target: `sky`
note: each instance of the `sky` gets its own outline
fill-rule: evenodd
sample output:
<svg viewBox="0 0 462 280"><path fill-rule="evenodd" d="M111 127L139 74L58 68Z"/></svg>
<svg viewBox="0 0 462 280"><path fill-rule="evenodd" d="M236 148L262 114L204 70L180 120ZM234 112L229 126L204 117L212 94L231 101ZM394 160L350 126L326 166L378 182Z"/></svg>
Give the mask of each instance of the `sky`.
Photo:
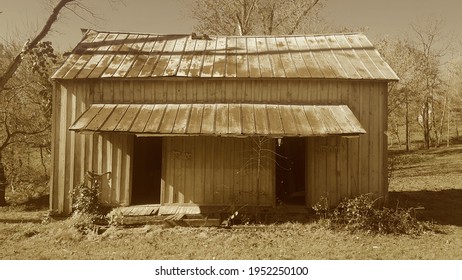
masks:
<svg viewBox="0 0 462 280"><path fill-rule="evenodd" d="M48 38L59 51L68 51L80 40L81 36L80 28L91 28L99 30L143 32L154 33L192 33L194 22L190 17L188 11L192 4L192 0L124 0L124 4L112 5L108 4L108 0L83 0L102 20L87 22L79 18L68 11L63 15ZM462 34L462 18L460 14L462 7L462 1L458 0L328 0L322 12L327 22L335 27L366 28L365 34L373 41L377 40L386 35L393 36L410 32L410 24L424 21L430 17L444 19L444 32L459 38ZM34 34L44 23L50 11L49 0L0 0L0 42L4 43L15 40L23 42Z"/></svg>

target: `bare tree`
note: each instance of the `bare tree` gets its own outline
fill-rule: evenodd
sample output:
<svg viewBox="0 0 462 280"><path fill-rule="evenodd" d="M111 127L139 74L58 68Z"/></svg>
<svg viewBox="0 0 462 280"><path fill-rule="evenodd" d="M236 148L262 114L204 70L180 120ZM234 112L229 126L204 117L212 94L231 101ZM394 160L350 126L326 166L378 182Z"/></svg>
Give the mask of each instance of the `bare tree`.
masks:
<svg viewBox="0 0 462 280"><path fill-rule="evenodd" d="M435 146L439 146L440 142L441 136L437 127L438 122L437 117L437 107L441 101L443 82L441 78L441 59L446 54L449 44L443 47L438 46L442 39L442 19L428 20L426 24L418 25L410 25L417 38L415 45L420 52L420 67L423 77L422 107L419 121L423 130L425 148L429 148L432 143L431 131L435 132L434 133ZM444 119L444 110L440 117Z"/></svg>
<svg viewBox="0 0 462 280"><path fill-rule="evenodd" d="M389 129L398 140L401 145L400 132L400 126L404 125L405 133L405 142L406 150L410 151L410 131L411 121L416 120L418 115L418 110L420 102L420 95L424 90L422 83L423 78L421 70L421 53L415 48L414 44L407 39L396 39L384 38L376 44L377 48L400 78L400 81L391 83L388 89L388 107Z"/></svg>
<svg viewBox="0 0 462 280"><path fill-rule="evenodd" d="M252 35L293 34L297 32L303 33L316 32L321 25L321 20L319 15L319 11L327 0L238 0L234 1L220 0L196 0L192 10L192 17L197 20L196 31L210 34L231 35Z"/></svg>
<svg viewBox="0 0 462 280"><path fill-rule="evenodd" d="M0 96L0 206L6 205L5 190L8 185L6 170L17 173L20 171L5 167L11 167L12 160L5 160L5 152L12 150L12 146L18 149L28 149L28 147L44 147L49 146L49 134L51 111L51 98L52 86L48 79L49 74L51 70L50 64L54 62L56 58L49 42L43 42L38 45L16 70L15 74L9 81L8 86ZM9 61L8 58L12 57L18 52L20 47L12 45L5 47L0 44L0 69ZM13 175L9 177L17 177Z"/></svg>

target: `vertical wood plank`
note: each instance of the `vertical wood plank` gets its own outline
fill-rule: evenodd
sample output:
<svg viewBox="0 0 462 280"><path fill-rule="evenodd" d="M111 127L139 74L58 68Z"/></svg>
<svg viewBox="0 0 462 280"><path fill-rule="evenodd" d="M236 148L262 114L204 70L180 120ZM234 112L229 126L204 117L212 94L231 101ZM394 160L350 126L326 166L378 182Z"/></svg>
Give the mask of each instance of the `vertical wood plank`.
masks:
<svg viewBox="0 0 462 280"><path fill-rule="evenodd" d="M205 184L204 182L205 188L205 198L203 202L213 204L214 202L214 175L213 168L216 164L214 155L216 152L216 144L213 137L205 137L206 147L208 147L205 154Z"/></svg>
<svg viewBox="0 0 462 280"><path fill-rule="evenodd" d="M369 157L369 145L371 145L371 130L369 125L370 121L370 107L369 109L370 84L368 83L366 84L360 84L359 88L360 92L359 100L360 108L360 114L359 119L364 128L368 132L360 137L360 146L359 150L360 158L359 157L360 165L360 193L369 193L369 174L370 170Z"/></svg>

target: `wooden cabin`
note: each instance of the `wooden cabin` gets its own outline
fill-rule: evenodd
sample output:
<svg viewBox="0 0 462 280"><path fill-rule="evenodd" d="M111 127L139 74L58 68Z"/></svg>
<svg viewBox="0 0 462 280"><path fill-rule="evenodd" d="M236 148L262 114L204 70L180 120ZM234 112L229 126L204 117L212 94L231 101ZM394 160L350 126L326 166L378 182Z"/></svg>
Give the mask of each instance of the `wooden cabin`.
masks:
<svg viewBox="0 0 462 280"><path fill-rule="evenodd" d="M281 203L311 206L324 196L334 205L344 198L369 193L387 199L387 101L388 83L399 79L364 34L265 36L214 36L168 35L110 32L87 30L80 42L52 77L55 87L53 102L53 161L50 208L57 213L68 214L73 210L69 191L85 180L86 170L105 174L100 181L101 202L115 207L142 204L157 204L164 208L174 205L219 206L240 205L275 206Z"/></svg>

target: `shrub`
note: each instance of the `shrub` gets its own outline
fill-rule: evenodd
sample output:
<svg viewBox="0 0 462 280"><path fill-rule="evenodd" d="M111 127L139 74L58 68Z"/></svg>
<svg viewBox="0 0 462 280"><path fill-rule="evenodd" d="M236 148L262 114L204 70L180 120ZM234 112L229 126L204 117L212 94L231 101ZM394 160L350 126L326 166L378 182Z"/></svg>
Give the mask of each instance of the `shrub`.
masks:
<svg viewBox="0 0 462 280"><path fill-rule="evenodd" d="M92 184L88 185L85 183L81 183L70 192L73 199L72 207L73 209L73 214L70 220L71 223L75 228L84 233L87 233L95 230L95 223L98 221L104 220L104 216L101 210L99 199L99 190L97 184Z"/></svg>
<svg viewBox="0 0 462 280"><path fill-rule="evenodd" d="M73 211L82 213L91 214L100 214L99 196L99 192L98 188L92 185L88 185L85 183L81 183L76 187L72 189L70 193L72 197L73 201L72 208L73 206Z"/></svg>
<svg viewBox="0 0 462 280"><path fill-rule="evenodd" d="M327 198L322 198L313 208L323 224L332 229L345 229L351 232L363 231L368 232L384 234L411 234L415 235L422 234L423 232L432 230L429 224L418 221L413 214L413 209L404 209L400 208L392 209L384 207L382 208L377 207L377 199L373 199L372 195L368 194L364 194L355 198L345 199L334 209L329 209Z"/></svg>

